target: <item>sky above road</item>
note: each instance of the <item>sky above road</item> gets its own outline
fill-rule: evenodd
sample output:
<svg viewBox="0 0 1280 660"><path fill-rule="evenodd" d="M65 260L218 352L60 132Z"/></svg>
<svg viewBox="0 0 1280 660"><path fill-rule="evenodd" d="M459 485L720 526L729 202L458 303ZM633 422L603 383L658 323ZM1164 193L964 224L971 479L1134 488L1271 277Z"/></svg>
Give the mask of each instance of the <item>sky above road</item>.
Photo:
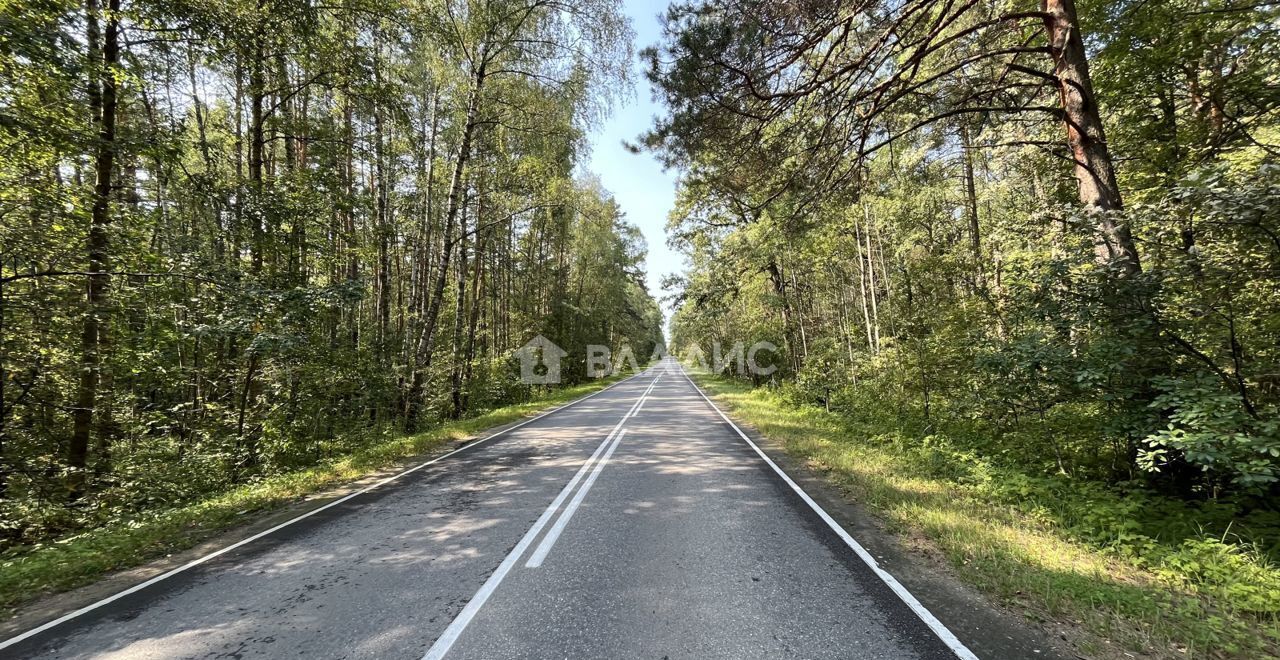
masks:
<svg viewBox="0 0 1280 660"><path fill-rule="evenodd" d="M632 154L623 147L623 141L632 142L651 125L653 116L661 114L661 106L653 101L638 58L633 63L635 91L620 103L611 117L593 132L590 141L592 151L587 170L599 176L605 189L612 193L630 221L641 229L648 244L647 274L649 291L656 297L667 295L660 287L661 276L683 271L682 257L668 248L664 231L667 215L674 204L676 173L665 171L650 153ZM660 35L658 16L666 7L668 0L625 0L624 5L636 33L636 51L658 42ZM669 320L671 310L664 306L664 313Z"/></svg>

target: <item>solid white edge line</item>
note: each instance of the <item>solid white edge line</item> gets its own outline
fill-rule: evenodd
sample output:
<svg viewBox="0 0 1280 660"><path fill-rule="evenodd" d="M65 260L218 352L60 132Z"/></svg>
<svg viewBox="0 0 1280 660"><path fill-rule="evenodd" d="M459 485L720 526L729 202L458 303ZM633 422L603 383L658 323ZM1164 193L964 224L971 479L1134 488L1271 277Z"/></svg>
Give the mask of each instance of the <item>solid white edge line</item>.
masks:
<svg viewBox="0 0 1280 660"><path fill-rule="evenodd" d="M595 464L590 474L577 491L568 505L564 508L556 522L546 534L525 565L530 568L536 568L540 566L558 539L565 527L576 511L596 480L623 437L627 433L627 429L621 429L614 438L608 449Z"/></svg>
<svg viewBox="0 0 1280 660"><path fill-rule="evenodd" d="M956 656L965 660L978 660L977 656L971 651L938 619L887 571L880 567L874 557L859 543L771 459L720 409L684 371L682 366L681 373L708 404L774 471L859 557L940 639Z"/></svg>
<svg viewBox="0 0 1280 660"><path fill-rule="evenodd" d="M483 444L555 413L599 395L638 376L634 375L605 387L600 390L544 412L517 424L465 445L433 459L395 474L389 477L228 546L198 558L110 596L85 606L30 630L0 642L0 650L10 647L113 602L179 574L276 532L293 524L322 512L456 454Z"/></svg>
<svg viewBox="0 0 1280 660"><path fill-rule="evenodd" d="M495 570L423 656L423 660L441 660L448 652L469 624L556 512L584 475L589 470L606 447L616 446L615 436L620 436L619 431L631 412L643 399L643 393L606 437L591 456L580 468L557 496Z"/></svg>

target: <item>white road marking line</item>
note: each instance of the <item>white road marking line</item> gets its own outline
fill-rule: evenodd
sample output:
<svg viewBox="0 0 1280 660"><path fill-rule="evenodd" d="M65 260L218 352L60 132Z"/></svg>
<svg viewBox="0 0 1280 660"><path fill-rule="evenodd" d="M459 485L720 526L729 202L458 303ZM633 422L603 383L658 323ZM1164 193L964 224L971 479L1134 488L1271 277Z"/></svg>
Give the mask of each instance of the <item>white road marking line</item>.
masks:
<svg viewBox="0 0 1280 660"><path fill-rule="evenodd" d="M424 660L442 659L489 597L515 565L519 558L549 521L563 502L601 454L611 443L617 430L617 427L610 433L581 467L508 555L436 641L424 656Z"/></svg>
<svg viewBox="0 0 1280 660"><path fill-rule="evenodd" d="M624 420L628 418L636 416L647 400L648 396L653 389L661 375L660 373L655 375L649 386L642 395L636 405L631 410Z"/></svg>
<svg viewBox="0 0 1280 660"><path fill-rule="evenodd" d="M556 522L548 532L525 565L530 568L540 567L567 524L574 514L627 431L623 428L616 436L606 452L595 465L590 475L578 490L574 497L561 513Z"/></svg>
<svg viewBox="0 0 1280 660"><path fill-rule="evenodd" d="M475 616L553 516L584 475L591 469L598 456L608 447L608 454L616 444L615 436L619 438L622 425L653 387L651 382L649 387L623 416L600 445L517 544L435 642L423 657L423 660L439 660L445 656Z"/></svg>
<svg viewBox="0 0 1280 660"><path fill-rule="evenodd" d="M483 444L548 416L601 394L636 377L632 376L612 384L598 391L547 411L527 420L384 479L226 547L198 558L115 594L90 604L30 630L0 642L0 650L7 648L106 605L158 583L278 531L293 524L322 512L456 454Z"/></svg>
<svg viewBox="0 0 1280 660"><path fill-rule="evenodd" d="M648 398L658 379L655 377L648 387L631 409L614 428L613 433L617 434L612 444L595 467L590 475L540 543L525 565L528 569L540 567L578 507L595 481L627 430L622 428L627 419L635 416Z"/></svg>
<svg viewBox="0 0 1280 660"><path fill-rule="evenodd" d="M860 544L754 443L702 390L684 371L682 365L681 372L698 393L711 407L800 497L855 553L940 639L956 656L965 660L978 660L977 656L971 651L940 621L886 570L882 569L872 555Z"/></svg>

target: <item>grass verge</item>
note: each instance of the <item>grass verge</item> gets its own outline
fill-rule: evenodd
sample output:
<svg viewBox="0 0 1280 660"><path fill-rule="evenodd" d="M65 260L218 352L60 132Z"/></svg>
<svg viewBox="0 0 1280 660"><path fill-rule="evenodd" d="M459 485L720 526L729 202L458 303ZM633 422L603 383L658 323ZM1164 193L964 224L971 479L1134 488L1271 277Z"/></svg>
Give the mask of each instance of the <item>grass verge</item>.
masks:
<svg viewBox="0 0 1280 660"><path fill-rule="evenodd" d="M421 433L378 442L349 454L303 470L272 476L202 501L124 520L43 545L26 548L0 563L0 607L6 614L40 596L86 585L108 572L134 567L153 559L197 545L220 532L249 521L251 514L272 510L304 497L369 475L417 456L432 453L490 428L507 424L602 389L619 378L609 378L555 391L534 401L498 408L475 417L442 424Z"/></svg>
<svg viewBox="0 0 1280 660"><path fill-rule="evenodd" d="M1147 551L1133 552L1136 542L1108 547L1080 540L1080 524L1066 526L1055 512L1071 504L1071 486L1051 490L1047 481L1026 478L988 466L976 471L973 458L927 448L930 440L882 434L817 407L793 403L774 391L716 377L698 376L694 379L731 413L820 473L884 522L890 531L909 537L915 546L942 556L963 580L1034 620L1062 630L1086 657L1233 658L1280 657L1280 571L1255 552L1213 539L1188 540L1169 549L1150 539ZM1109 504L1091 490L1086 507L1131 511L1118 493ZM1098 515L1093 528L1115 526L1114 518Z"/></svg>

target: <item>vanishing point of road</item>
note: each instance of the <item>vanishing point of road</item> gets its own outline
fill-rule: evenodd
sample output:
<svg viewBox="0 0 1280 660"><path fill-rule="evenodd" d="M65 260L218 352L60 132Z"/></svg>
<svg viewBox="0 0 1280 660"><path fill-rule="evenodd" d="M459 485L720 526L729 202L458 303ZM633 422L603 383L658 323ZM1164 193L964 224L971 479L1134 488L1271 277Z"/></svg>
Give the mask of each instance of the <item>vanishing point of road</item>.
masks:
<svg viewBox="0 0 1280 660"><path fill-rule="evenodd" d="M0 656L56 658L694 658L973 658L972 654L701 393L674 360L669 359L616 385L417 467L197 561L4 642Z"/></svg>

